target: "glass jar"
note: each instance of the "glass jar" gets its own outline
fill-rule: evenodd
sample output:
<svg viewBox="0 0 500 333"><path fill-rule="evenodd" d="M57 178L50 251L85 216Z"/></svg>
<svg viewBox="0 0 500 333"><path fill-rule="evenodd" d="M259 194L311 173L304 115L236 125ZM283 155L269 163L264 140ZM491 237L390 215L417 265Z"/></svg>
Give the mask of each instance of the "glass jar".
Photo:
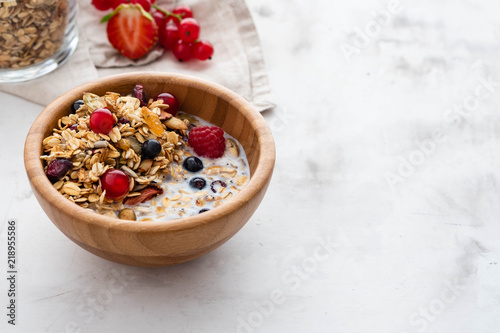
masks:
<svg viewBox="0 0 500 333"><path fill-rule="evenodd" d="M77 6L76 0L0 0L0 82L16 82L29 80L51 72L63 64L75 50L78 43L78 30L76 18Z"/></svg>

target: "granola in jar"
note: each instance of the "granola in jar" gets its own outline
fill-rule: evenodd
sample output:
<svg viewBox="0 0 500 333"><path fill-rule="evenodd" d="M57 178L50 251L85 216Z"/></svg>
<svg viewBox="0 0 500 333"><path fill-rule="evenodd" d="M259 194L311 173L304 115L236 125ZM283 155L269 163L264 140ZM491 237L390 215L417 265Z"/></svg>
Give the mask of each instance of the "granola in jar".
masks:
<svg viewBox="0 0 500 333"><path fill-rule="evenodd" d="M75 49L78 41L78 31L76 23L76 0L15 0L11 1L0 2L0 82L15 82L37 77L53 70L68 59Z"/></svg>

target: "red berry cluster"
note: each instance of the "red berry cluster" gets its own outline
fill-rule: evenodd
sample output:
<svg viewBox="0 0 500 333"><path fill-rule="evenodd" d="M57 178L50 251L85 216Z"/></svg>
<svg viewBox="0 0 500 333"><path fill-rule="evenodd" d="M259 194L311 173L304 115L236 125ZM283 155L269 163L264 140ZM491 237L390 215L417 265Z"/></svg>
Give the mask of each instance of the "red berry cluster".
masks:
<svg viewBox="0 0 500 333"><path fill-rule="evenodd" d="M206 60L211 58L214 52L213 46L209 41L199 39L200 33L200 24L194 19L192 10L187 6L181 5L176 7L170 12L154 4L155 0L92 0L93 5L99 10L105 10L114 9L113 13L104 17L102 22L109 21L107 30L110 43L122 54L132 59L138 59L149 52L158 40L159 44L167 50L171 50L175 57L181 62L193 59ZM136 22L137 28L132 31L124 31L131 28L128 22ZM136 38L125 38L131 34L137 34ZM139 10L137 6L143 7L144 11ZM130 40L137 41L131 45ZM127 6L127 4L134 4L134 6ZM120 10L125 11L120 15Z"/></svg>
<svg viewBox="0 0 500 333"><path fill-rule="evenodd" d="M159 43L167 50L171 50L176 58L180 61L186 61L195 58L201 60L206 60L212 57L214 50L212 45L208 40L199 40L200 30L200 25L193 17L193 11L187 6L178 6L171 12L166 11L156 6L157 11L152 14L159 28Z"/></svg>

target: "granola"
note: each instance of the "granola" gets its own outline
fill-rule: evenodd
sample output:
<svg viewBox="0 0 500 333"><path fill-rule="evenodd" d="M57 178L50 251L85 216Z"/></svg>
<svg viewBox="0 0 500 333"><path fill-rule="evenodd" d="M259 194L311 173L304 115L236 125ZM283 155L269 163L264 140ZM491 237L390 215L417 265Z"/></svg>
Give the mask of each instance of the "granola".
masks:
<svg viewBox="0 0 500 333"><path fill-rule="evenodd" d="M183 167L183 161L196 155L187 140L190 129L202 125L209 125L206 121L183 112L161 121L160 117L169 107L161 100L155 101L151 98L145 106L139 99L129 95L125 97L111 91L102 96L86 92L82 97L83 103L76 112L61 118L50 136L46 137L42 142L44 153L41 157L45 164L45 170L55 189L68 199L84 208L92 209L101 214L128 220L166 220L196 214L217 207L234 196L246 185L250 176L249 169L244 150L235 139L225 133L226 147L224 157L213 159L200 157L204 166L200 171L192 172ZM123 197L113 197L103 184L106 174L112 170L122 170L128 180L128 187ZM109 110L113 118L113 127L106 134L93 132L90 118L94 111L103 108ZM149 158L144 151L145 143L156 140L160 146L154 158Z"/></svg>

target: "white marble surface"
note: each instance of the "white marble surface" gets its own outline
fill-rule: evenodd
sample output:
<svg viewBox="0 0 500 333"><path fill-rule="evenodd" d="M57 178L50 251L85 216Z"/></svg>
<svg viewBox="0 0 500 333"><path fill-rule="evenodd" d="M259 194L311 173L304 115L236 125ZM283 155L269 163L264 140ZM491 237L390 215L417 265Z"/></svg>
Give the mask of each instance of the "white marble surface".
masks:
<svg viewBox="0 0 500 333"><path fill-rule="evenodd" d="M265 199L253 218L234 238L214 252L191 263L159 270L121 266L98 258L77 247L52 225L32 195L23 167L22 152L25 135L41 107L1 93L0 152L3 187L0 192L1 276L6 270L4 249L7 217L19 220L18 326L6 324L7 280L0 279L0 332L372 332L395 333L432 332L499 332L500 323L500 192L498 184L500 180L500 46L499 1L430 1L280 1L248 0L260 33L277 107L264 115L274 131L277 148L277 161L274 177ZM359 30L367 36L356 39Z"/></svg>

